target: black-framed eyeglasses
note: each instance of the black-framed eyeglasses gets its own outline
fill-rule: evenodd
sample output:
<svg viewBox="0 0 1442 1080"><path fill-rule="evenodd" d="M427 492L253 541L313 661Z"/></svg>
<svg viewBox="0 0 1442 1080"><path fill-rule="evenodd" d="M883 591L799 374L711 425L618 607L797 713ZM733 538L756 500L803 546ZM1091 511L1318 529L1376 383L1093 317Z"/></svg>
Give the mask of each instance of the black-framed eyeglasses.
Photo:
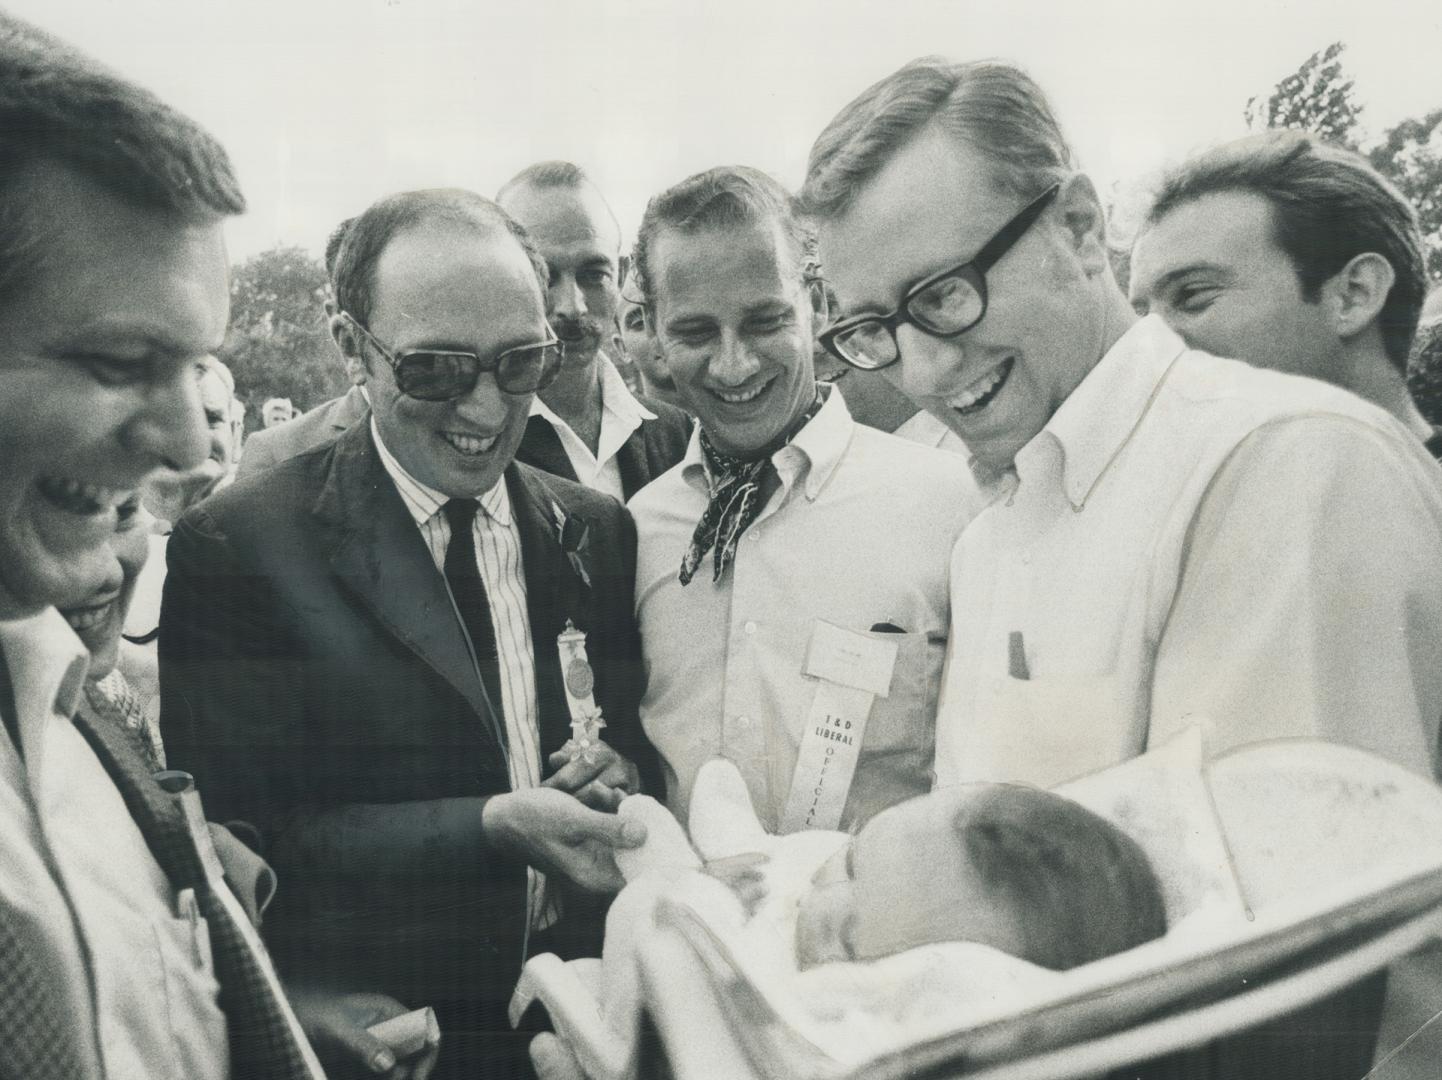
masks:
<svg viewBox="0 0 1442 1080"><path fill-rule="evenodd" d="M489 357L482 357L470 352L432 349L411 349L394 355L358 320L346 312L346 318L380 354L392 368L397 388L403 394L419 400L444 401L456 399L472 392L482 373L494 372L498 388L506 393L517 395L532 393L549 385L558 372L564 350L563 343L555 339L511 348Z"/></svg>
<svg viewBox="0 0 1442 1080"><path fill-rule="evenodd" d="M903 323L910 323L933 336L950 337L966 332L982 320L987 310L986 272L1011 249L1057 195L1061 185L1054 184L1024 207L993 236L969 261L928 277L909 289L895 312L887 315L861 315L840 321L819 334L820 343L834 356L857 368L870 371L886 367L900 359L895 329Z"/></svg>

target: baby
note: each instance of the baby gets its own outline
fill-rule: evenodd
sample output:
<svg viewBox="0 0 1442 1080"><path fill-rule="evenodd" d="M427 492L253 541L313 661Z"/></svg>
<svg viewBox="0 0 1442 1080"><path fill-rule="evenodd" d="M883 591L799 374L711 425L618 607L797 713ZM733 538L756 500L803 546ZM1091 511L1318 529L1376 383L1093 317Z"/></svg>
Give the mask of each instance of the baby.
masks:
<svg viewBox="0 0 1442 1080"><path fill-rule="evenodd" d="M1069 799L1038 789L1010 784L970 784L933 792L898 804L873 817L852 840L817 872L812 890L802 898L796 934L798 964L804 968L831 961L872 960L921 945L949 941L979 942L1051 970L1063 970L1132 948L1165 933L1165 916L1160 886L1140 846L1115 826Z"/></svg>

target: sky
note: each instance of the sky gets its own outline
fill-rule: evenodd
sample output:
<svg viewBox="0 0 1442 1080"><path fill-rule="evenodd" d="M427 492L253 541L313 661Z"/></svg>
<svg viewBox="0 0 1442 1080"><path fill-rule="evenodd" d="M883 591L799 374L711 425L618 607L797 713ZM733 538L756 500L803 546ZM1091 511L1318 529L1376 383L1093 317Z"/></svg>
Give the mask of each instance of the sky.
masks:
<svg viewBox="0 0 1442 1080"><path fill-rule="evenodd" d="M1328 43L1343 40L1367 131L1375 138L1397 121L1442 106L1442 4L1431 0L1305 0L1216 0L1187 4L1153 0L730 0L142 0L0 0L0 5L66 38L152 89L212 129L233 155L251 210L228 226L231 255L237 260L278 244L296 244L318 255L332 226L387 193L418 187L463 186L490 195L522 166L547 158L572 159L594 175L630 237L651 194L714 164L750 164L799 186L811 142L833 115L865 87L919 54L1006 58L1024 66L1047 91L1081 162L1103 192L1128 185L1197 149L1244 132L1243 107Z"/></svg>

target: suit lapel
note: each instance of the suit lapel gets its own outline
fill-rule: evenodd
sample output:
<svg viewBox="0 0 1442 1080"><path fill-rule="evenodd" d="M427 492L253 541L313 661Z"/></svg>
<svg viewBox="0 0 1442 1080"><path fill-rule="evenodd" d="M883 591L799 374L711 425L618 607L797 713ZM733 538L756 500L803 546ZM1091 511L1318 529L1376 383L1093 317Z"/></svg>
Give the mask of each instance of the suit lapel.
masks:
<svg viewBox="0 0 1442 1080"><path fill-rule="evenodd" d="M330 474L315 505L315 514L330 525L335 535L330 554L332 569L397 639L462 694L483 722L481 727L498 760L505 760L496 732L497 724L481 692L478 675L457 621L443 580L421 535L372 444L368 424L353 428L336 443Z"/></svg>
<svg viewBox="0 0 1442 1080"><path fill-rule="evenodd" d="M528 418L526 428L517 453L517 460L548 473L573 481L579 481L575 471L560 439L551 423L542 416L533 415Z"/></svg>
<svg viewBox="0 0 1442 1080"><path fill-rule="evenodd" d="M652 471L647 450L645 434L647 429L647 424L643 422L622 445L617 452L616 458L621 479L624 496L628 500L652 479Z"/></svg>
<svg viewBox="0 0 1442 1080"><path fill-rule="evenodd" d="M584 613L566 607L576 607L576 589L569 587L576 574L565 557L556 536L553 505L560 505L538 476L522 465L512 465L507 474L508 488L520 536L535 669L539 734L544 756L558 748L569 738L570 717L563 686L557 641L568 617L583 621ZM548 771L542 762L543 775Z"/></svg>

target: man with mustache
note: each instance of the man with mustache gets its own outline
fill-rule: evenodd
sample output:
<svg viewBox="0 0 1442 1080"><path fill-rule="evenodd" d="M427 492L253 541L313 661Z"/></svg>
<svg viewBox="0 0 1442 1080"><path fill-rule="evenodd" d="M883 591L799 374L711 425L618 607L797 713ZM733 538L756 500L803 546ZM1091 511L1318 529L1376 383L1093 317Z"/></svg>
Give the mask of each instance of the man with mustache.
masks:
<svg viewBox="0 0 1442 1080"><path fill-rule="evenodd" d="M681 459L691 430L691 420L680 408L632 395L601 347L616 333L623 262L620 254L621 232L613 214L591 179L578 166L561 160L530 165L501 188L496 200L527 230L550 269L546 314L564 349L561 371L553 383L538 394L516 459L624 500Z"/></svg>

